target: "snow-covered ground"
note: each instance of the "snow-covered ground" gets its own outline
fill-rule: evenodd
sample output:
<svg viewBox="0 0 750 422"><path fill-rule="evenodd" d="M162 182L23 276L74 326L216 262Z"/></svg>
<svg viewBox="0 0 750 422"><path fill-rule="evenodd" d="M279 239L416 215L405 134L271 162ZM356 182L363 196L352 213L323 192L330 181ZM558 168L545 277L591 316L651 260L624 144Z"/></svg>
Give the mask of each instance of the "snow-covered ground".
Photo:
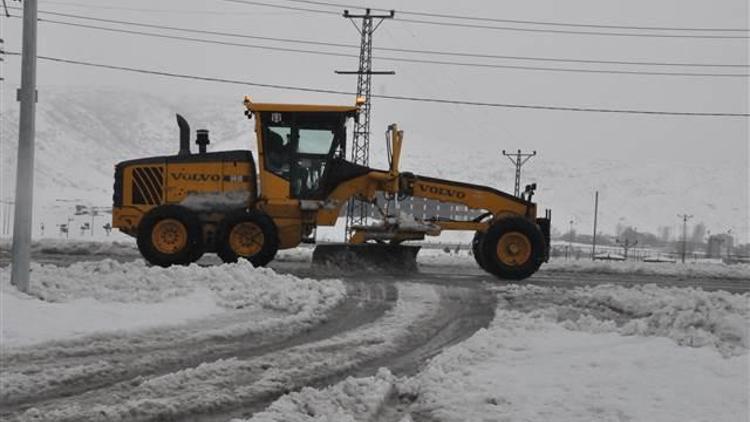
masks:
<svg viewBox="0 0 750 422"><path fill-rule="evenodd" d="M32 253L58 254L61 255L81 255L110 256L116 255L139 256L139 253L137 249L135 239L123 235L123 238L97 238L92 240L86 239L66 239L46 238L36 239L32 241L31 248ZM12 246L12 238L0 238L0 250L10 251Z"/></svg>
<svg viewBox="0 0 750 422"><path fill-rule="evenodd" d="M499 303L495 318L488 328L479 331L466 341L448 349L431 361L425 370L413 377L398 379L383 369L370 378L350 378L322 390L307 388L280 398L264 412L255 415L251 421L361 421L386 413L402 415L401 421L412 421L411 415L437 421L623 421L748 421L748 393L750 386L748 367L748 295L675 288L598 286L570 290L536 287L509 287L497 289Z"/></svg>
<svg viewBox="0 0 750 422"><path fill-rule="evenodd" d="M179 324L213 315L240 309L257 313L257 321L263 322L291 316L298 317L326 310L343 300L346 291L340 280L322 280L302 279L289 275L280 275L269 269L257 269L247 262L209 267L192 266L164 268L147 266L141 261L122 263L106 259L101 261L75 263L68 267L59 267L52 265L33 265L29 295L21 293L10 284L10 267L0 269L0 318L2 347L28 345L40 341L65 339L88 334L148 328Z"/></svg>

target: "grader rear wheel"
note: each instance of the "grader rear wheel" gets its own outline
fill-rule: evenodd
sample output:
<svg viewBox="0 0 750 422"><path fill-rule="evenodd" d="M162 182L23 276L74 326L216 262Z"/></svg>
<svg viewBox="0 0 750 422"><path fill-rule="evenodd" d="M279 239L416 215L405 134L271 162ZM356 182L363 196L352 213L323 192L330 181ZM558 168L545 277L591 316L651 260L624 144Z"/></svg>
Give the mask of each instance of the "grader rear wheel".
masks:
<svg viewBox="0 0 750 422"><path fill-rule="evenodd" d="M151 241L155 249L162 254L174 254L185 248L187 244L188 233L187 228L181 221L173 218L166 218L156 223L152 230L151 237Z"/></svg>
<svg viewBox="0 0 750 422"><path fill-rule="evenodd" d="M229 247L239 256L252 256L258 254L261 250L265 242L265 238L261 227L254 222L246 221L234 225L229 232L228 239Z"/></svg>
<svg viewBox="0 0 750 422"><path fill-rule="evenodd" d="M221 221L217 233L217 254L225 262L236 262L241 257L247 259L255 266L265 266L275 257L279 244L277 229L272 219L265 213L255 210L246 211L241 210L230 214Z"/></svg>
<svg viewBox="0 0 750 422"><path fill-rule="evenodd" d="M486 232L480 246L481 254L481 261L485 270L502 279L517 280L525 279L537 271L545 256L545 242L542 232L535 223L522 217L504 217L494 223Z"/></svg>
<svg viewBox="0 0 750 422"><path fill-rule="evenodd" d="M187 208L176 205L165 205L154 208L143 217L138 227L137 244L142 255L150 264L166 267L173 265L187 265L199 259L203 252L203 243L200 222L195 214Z"/></svg>

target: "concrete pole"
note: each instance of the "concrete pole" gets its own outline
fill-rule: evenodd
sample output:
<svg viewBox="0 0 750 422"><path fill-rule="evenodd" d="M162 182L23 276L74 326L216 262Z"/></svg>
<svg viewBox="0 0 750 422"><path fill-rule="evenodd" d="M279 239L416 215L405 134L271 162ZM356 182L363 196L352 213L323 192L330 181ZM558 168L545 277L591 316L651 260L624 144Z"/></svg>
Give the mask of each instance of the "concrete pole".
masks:
<svg viewBox="0 0 750 422"><path fill-rule="evenodd" d="M97 211L92 207L91 208L91 222L90 233L93 238L94 232L94 220L97 215Z"/></svg>
<svg viewBox="0 0 750 422"><path fill-rule="evenodd" d="M682 241L682 246L681 261L684 265L687 251L687 221L694 216L686 214L680 214L677 216L683 220Z"/></svg>
<svg viewBox="0 0 750 422"><path fill-rule="evenodd" d="M37 23L37 0L25 0L23 17L22 66L21 88L18 92L18 98L20 105L19 137L17 161L14 224L12 251L12 264L11 283L24 292L28 292L29 284L33 197L34 153L36 90Z"/></svg>
<svg viewBox="0 0 750 422"><path fill-rule="evenodd" d="M593 228L592 245L592 260L596 260L596 244L597 228L598 210L598 206L599 194L597 190L595 193L595 199L594 222Z"/></svg>

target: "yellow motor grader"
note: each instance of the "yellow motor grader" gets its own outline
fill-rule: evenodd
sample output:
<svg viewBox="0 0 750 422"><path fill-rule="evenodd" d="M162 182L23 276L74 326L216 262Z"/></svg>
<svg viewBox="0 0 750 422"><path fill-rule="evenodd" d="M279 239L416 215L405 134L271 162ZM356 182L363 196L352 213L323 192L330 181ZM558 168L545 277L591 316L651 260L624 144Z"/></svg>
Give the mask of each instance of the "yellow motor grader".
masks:
<svg viewBox="0 0 750 422"><path fill-rule="evenodd" d="M334 226L350 198L373 203L378 197L397 200L411 197L462 205L475 211L476 217L465 220L438 218L406 225L384 214L384 224L356 228L346 242L363 250L386 243L396 245L409 240L420 240L445 230L476 231L472 245L475 259L482 268L500 278L519 280L531 276L549 256L550 213L538 219L536 204L531 201L536 185L529 185L520 198L489 187L433 178L399 171L403 132L394 124L388 128L389 168L382 171L346 161L347 120L358 117L362 99L352 106L307 105L257 103L245 96L246 115L255 121L258 160L247 150L208 152L208 130L198 130L196 134L197 154L190 151L190 128L185 119L177 115L181 147L176 155L143 158L121 162L115 166L112 225L127 234L136 237L139 250L148 263L161 266L184 265L197 261L206 251L216 253L225 263L247 258L255 266L263 266L273 260L278 250L296 247L304 242L314 243L317 226Z"/></svg>

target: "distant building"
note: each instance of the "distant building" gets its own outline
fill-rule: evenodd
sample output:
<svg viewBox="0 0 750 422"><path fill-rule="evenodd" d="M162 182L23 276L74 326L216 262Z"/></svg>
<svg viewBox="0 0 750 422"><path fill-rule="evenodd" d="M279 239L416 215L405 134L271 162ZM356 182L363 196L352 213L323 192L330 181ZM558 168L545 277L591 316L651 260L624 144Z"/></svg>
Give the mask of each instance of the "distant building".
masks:
<svg viewBox="0 0 750 422"><path fill-rule="evenodd" d="M731 255L734 245L734 240L732 236L725 233L708 236L706 255L709 258L721 258Z"/></svg>

